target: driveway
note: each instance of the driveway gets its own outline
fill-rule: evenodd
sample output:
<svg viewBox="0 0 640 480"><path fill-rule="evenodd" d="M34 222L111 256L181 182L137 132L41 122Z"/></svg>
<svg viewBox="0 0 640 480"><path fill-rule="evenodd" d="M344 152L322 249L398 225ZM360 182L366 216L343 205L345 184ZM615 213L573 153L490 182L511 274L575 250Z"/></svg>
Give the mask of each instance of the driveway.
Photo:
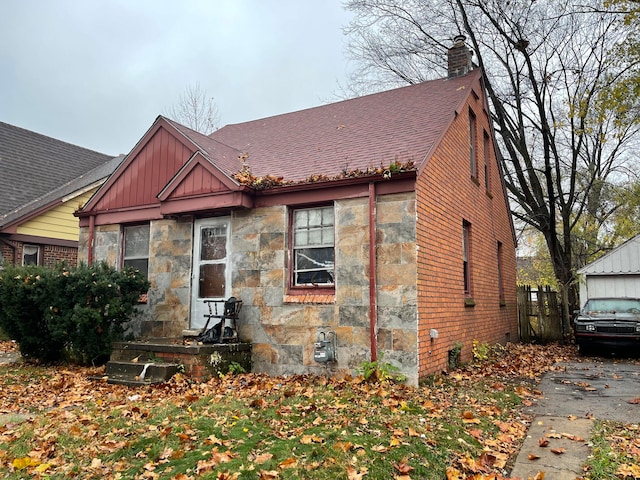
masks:
<svg viewBox="0 0 640 480"><path fill-rule="evenodd" d="M547 373L539 385L543 397L537 400L526 410L535 416L511 473L514 478L532 478L540 471L545 472L547 478L555 480L573 480L582 474L582 466L586 461L589 454L589 437L594 419L636 423L640 422L640 405L629 402L640 397L640 362L636 360L621 360L597 357L584 357L575 361L557 364L560 370ZM539 438L546 438L549 442L548 447L540 447ZM560 455L553 453L552 449L565 451Z"/></svg>
<svg viewBox="0 0 640 480"><path fill-rule="evenodd" d="M584 357L580 360L558 365L564 367L564 371L551 372L544 376L540 386L544 396L529 410L536 415L574 416L585 418L593 417L597 419L612 420L623 422L640 422L640 405L627 403L640 396L640 361Z"/></svg>

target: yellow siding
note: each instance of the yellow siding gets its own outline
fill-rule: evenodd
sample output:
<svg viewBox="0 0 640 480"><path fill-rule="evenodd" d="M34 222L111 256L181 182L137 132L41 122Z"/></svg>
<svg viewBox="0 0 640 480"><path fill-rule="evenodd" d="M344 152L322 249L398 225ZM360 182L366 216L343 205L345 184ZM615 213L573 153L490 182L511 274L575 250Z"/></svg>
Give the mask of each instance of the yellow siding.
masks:
<svg viewBox="0 0 640 480"><path fill-rule="evenodd" d="M72 198L66 202L18 226L17 233L20 234L29 235L67 240L78 241L79 235L79 223L78 218L73 215L76 210L84 205L97 189L95 188L76 197Z"/></svg>

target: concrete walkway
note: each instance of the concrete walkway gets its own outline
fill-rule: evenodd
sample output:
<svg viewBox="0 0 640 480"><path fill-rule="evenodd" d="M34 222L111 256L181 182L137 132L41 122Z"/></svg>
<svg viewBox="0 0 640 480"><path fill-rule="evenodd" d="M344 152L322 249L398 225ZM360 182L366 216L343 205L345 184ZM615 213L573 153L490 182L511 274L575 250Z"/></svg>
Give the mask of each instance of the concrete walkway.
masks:
<svg viewBox="0 0 640 480"><path fill-rule="evenodd" d="M0 352L0 365L14 363L20 360L20 354L17 352Z"/></svg>
<svg viewBox="0 0 640 480"><path fill-rule="evenodd" d="M535 478L542 471L546 480L575 480L584 474L583 467L590 453L590 435L594 419L634 422L640 421L640 405L628 403L640 395L640 365L634 362L597 358L586 358L582 360L558 365L562 371L550 372L543 377L540 386L544 397L538 400L527 410L535 416L511 473L511 477L526 480ZM548 441L547 446L541 446L540 439Z"/></svg>
<svg viewBox="0 0 640 480"><path fill-rule="evenodd" d="M588 444L593 421L589 419L577 419L571 420L565 417L547 416L537 416L531 426L511 473L511 477L524 479L535 478L539 472L544 472L546 480L574 480L583 474L583 465L587 459L590 452ZM541 448L540 439L546 440L549 444Z"/></svg>

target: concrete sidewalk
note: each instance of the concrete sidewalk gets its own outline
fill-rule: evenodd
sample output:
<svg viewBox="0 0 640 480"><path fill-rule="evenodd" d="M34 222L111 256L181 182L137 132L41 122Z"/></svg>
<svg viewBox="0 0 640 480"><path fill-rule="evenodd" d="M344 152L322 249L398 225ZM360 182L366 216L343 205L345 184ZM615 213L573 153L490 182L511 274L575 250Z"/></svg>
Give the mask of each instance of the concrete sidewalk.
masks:
<svg viewBox="0 0 640 480"><path fill-rule="evenodd" d="M14 363L20 360L21 358L20 354L17 352L0 352L0 365L5 364L9 364Z"/></svg>
<svg viewBox="0 0 640 480"><path fill-rule="evenodd" d="M514 478L520 478L524 480L535 477L539 472L545 472L544 480L574 480L583 475L583 465L587 459L590 452L588 444L593 421L585 418L579 419L571 419L566 417L548 416L537 416L529 428L525 441L518 455L513 469L510 476ZM540 439L546 440L549 444L540 447Z"/></svg>
<svg viewBox="0 0 640 480"><path fill-rule="evenodd" d="M544 396L526 410L535 416L511 473L511 478L527 480L534 479L539 472L544 472L544 480L574 480L583 476L583 467L590 453L590 437L594 419L637 423L640 419L640 406L630 402L640 393L640 365L636 362L597 358L582 358L568 363L558 364L559 370L544 374L539 387ZM548 445L540 447L540 439L548 439Z"/></svg>

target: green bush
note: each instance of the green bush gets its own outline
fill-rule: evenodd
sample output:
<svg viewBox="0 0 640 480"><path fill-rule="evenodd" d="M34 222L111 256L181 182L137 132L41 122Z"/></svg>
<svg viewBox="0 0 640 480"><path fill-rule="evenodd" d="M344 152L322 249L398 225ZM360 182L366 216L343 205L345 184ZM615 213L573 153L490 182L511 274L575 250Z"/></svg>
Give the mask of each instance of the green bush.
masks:
<svg viewBox="0 0 640 480"><path fill-rule="evenodd" d="M360 366L355 369L365 380L374 382L379 381L379 382L390 381L400 383L406 381L406 376L400 372L400 369L396 366L383 361L383 353L379 353L379 359L375 361L363 361Z"/></svg>
<svg viewBox="0 0 640 480"><path fill-rule="evenodd" d="M89 266L82 264L73 270L61 266L51 269L37 266L7 267L0 273L0 326L19 346L23 357L48 362L65 360L83 364L99 364L107 360L111 352L112 342L121 339L127 322L136 314L136 307L140 295L148 290L149 283L140 272L130 269L118 271L104 263Z"/></svg>

